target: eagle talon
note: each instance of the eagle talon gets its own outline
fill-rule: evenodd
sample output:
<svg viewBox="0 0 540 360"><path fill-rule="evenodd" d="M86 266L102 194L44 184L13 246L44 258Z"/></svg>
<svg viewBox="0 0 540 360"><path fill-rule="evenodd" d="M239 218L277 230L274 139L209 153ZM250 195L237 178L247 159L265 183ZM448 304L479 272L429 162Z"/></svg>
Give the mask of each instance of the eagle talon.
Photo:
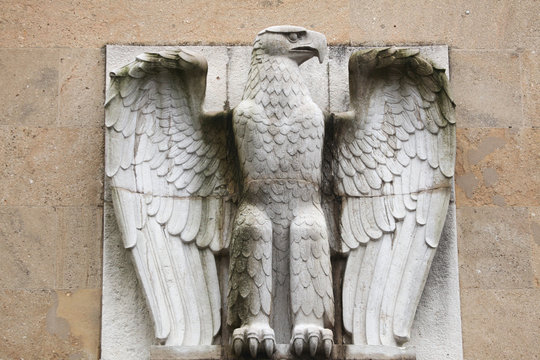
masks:
<svg viewBox="0 0 540 360"><path fill-rule="evenodd" d="M330 329L325 329L319 326L311 325L296 325L293 331L293 336L291 342L292 346L292 350L298 357L302 356L304 351L309 351L309 354L312 358L319 354L323 353L325 358L329 359L332 351L333 343L333 333Z"/></svg>
<svg viewBox="0 0 540 360"><path fill-rule="evenodd" d="M268 357L271 358L274 352L275 348L274 340L272 339L265 339L264 341L264 345L265 351Z"/></svg>
<svg viewBox="0 0 540 360"><path fill-rule="evenodd" d="M238 328L233 331L232 342L232 348L235 356L240 357L243 355L256 359L260 352L264 352L270 359L275 351L275 337L274 332L268 325L258 324L248 326L245 326Z"/></svg>
<svg viewBox="0 0 540 360"><path fill-rule="evenodd" d="M311 335L309 339L309 352L311 356L315 356L315 354L316 354L319 342L319 337L315 335Z"/></svg>
<svg viewBox="0 0 540 360"><path fill-rule="evenodd" d="M235 355L239 356L242 354L243 346L243 340L239 338L237 338L233 340L233 348Z"/></svg>
<svg viewBox="0 0 540 360"><path fill-rule="evenodd" d="M294 350L297 356L301 356L303 351L304 345L304 340L300 338L296 338L293 343Z"/></svg>
<svg viewBox="0 0 540 360"><path fill-rule="evenodd" d="M259 341L254 337L249 337L248 339L248 343L249 351L252 357L255 358L256 358L258 350Z"/></svg>
<svg viewBox="0 0 540 360"><path fill-rule="evenodd" d="M321 331L322 335L323 349L326 358L330 358L334 342L333 341L333 332L328 329L324 329Z"/></svg>

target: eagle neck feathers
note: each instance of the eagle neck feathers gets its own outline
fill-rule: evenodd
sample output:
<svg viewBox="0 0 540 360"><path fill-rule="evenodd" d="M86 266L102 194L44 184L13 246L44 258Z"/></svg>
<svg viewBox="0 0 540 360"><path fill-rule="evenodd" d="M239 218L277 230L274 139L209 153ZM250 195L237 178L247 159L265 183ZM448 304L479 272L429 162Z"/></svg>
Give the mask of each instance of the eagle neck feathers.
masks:
<svg viewBox="0 0 540 360"><path fill-rule="evenodd" d="M295 108L301 106L310 100L310 95L307 87L304 83L298 66L295 61L284 56L271 56L265 53L263 49L259 47L255 44L252 54L252 58L251 65L246 86L244 90L243 100L252 100L263 107L269 118L278 118L287 117Z"/></svg>

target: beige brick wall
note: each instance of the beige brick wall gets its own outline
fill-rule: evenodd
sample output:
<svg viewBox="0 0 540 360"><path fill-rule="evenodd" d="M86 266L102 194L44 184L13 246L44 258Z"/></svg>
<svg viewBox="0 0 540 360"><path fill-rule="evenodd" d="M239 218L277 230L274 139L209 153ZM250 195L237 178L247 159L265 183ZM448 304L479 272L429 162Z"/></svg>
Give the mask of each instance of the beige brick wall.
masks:
<svg viewBox="0 0 540 360"><path fill-rule="evenodd" d="M104 44L153 44L212 43L250 44L256 32L269 25L291 23L325 32L330 44L449 44L453 92L458 108L457 211L464 349L466 359L531 359L540 357L540 171L540 93L539 88L540 2L534 0L466 1L330 1L290 0L210 1L193 0L57 1L6 0L0 3L0 134L0 359L95 359L99 357L103 151Z"/></svg>

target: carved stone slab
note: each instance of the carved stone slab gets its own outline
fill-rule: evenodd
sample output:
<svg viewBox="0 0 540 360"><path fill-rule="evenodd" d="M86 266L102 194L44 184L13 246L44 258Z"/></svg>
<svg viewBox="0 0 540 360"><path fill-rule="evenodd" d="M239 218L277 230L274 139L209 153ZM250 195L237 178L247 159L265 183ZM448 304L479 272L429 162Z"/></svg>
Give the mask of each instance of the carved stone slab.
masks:
<svg viewBox="0 0 540 360"><path fill-rule="evenodd" d="M412 348L399 348L389 352L387 347L377 346L373 345L369 346L353 345L334 345L331 359L342 360L416 360L415 353ZM214 345L212 346L200 346L195 349L187 347L175 347L153 346L151 349L151 360L171 360L176 359L205 360L236 359L230 347ZM289 346L285 344L279 344L271 360L289 359L294 357L289 353Z"/></svg>
<svg viewBox="0 0 540 360"><path fill-rule="evenodd" d="M218 345L195 349L154 346L154 333L144 297L139 287L135 271L121 240L112 209L109 182L105 179L103 299L102 326L102 359L221 359L232 358L228 344L228 329L224 328L222 339L216 339ZM416 348L416 359L462 359L457 252L454 202L451 198L450 207L438 250L417 311L408 349ZM185 48L202 53L208 61L208 83L206 92L205 111L216 111L234 107L240 102L250 66L251 47L194 46ZM330 47L328 56L321 65L314 59L307 61L300 69L313 99L322 109L338 112L348 110L349 104L347 63L351 53L361 48L345 47ZM334 359L414 359L414 351L405 349L398 349L395 354L380 351L376 346L335 345L332 355ZM170 49L165 47L107 46L107 73L129 63L140 53ZM448 49L444 46L420 47L423 55L442 68L448 68ZM277 344L275 359L293 358L288 352L289 344ZM221 286L226 282L228 267L226 262L217 260ZM336 337L341 338L341 329L335 329ZM336 303L336 314L341 313L340 305ZM276 332L286 332L290 330L275 328ZM221 303L226 304L225 294ZM221 293L226 294L226 290L222 288Z"/></svg>

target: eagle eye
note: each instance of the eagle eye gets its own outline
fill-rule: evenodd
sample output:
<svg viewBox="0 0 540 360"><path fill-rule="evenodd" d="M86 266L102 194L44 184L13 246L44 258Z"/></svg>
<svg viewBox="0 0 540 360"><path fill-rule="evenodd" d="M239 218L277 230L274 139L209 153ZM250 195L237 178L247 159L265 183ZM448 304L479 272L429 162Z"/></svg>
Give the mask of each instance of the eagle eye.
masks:
<svg viewBox="0 0 540 360"><path fill-rule="evenodd" d="M296 42L298 39L298 34L296 33L290 33L288 36L289 41L292 42Z"/></svg>

